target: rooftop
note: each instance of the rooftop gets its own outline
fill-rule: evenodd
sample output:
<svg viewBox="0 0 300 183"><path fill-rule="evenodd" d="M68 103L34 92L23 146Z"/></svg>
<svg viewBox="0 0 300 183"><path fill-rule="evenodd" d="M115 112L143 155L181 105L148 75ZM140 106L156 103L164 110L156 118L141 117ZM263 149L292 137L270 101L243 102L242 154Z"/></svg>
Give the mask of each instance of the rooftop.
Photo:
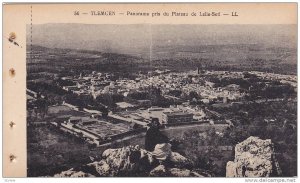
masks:
<svg viewBox="0 0 300 183"><path fill-rule="evenodd" d="M168 116L179 116L188 115L192 115L194 114L179 111L176 111L172 112L164 112L162 113Z"/></svg>

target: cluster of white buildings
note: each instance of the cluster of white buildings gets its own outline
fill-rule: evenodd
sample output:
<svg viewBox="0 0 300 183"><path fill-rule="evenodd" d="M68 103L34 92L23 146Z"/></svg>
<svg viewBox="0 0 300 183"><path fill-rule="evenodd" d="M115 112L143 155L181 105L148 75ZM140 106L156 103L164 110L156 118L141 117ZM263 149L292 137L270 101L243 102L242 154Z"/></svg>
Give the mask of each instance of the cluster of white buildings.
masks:
<svg viewBox="0 0 300 183"><path fill-rule="evenodd" d="M159 74L154 76L148 75L144 75L140 74L135 80L124 79L113 81L110 80L110 74L106 73L99 73L93 72L92 74L85 76L80 75L78 78L65 77L61 79L74 81L73 82L77 84L73 86L64 86L63 89L70 91L77 94L82 94L91 95L95 98L100 95L108 93L117 94L121 94L127 96L131 92L140 91L144 91L150 86L156 87L161 89L163 95L167 95L171 90L180 90L182 93L187 95L191 92L195 92L201 97L203 102L207 103L213 100L219 99L230 100L237 100L244 97L245 93L241 93L238 85L229 85L225 87L214 87L214 83L207 81L195 72L191 71L192 72L178 73L174 73L166 72L168 73L159 72ZM218 77L242 77L240 72L229 73L223 71L219 71L209 72L207 70L206 75L218 75Z"/></svg>
<svg viewBox="0 0 300 183"><path fill-rule="evenodd" d="M116 93L117 91L114 85L114 82L110 80L111 74L107 73L102 73L93 71L92 73L85 76L84 75L83 77L81 73L80 76L76 77L63 77L62 80L64 80L71 81L75 83L75 85L69 86L63 86L63 89L67 91L71 91L76 94L81 95L91 95L95 98L99 95L110 92L112 91Z"/></svg>
<svg viewBox="0 0 300 183"><path fill-rule="evenodd" d="M187 95L191 92L196 92L201 98L202 102L207 103L214 100L223 100L223 102L227 102L229 100L234 101L243 98L246 94L241 90L239 85L231 84L224 87L215 87L214 83L207 80L205 77L214 76L220 79L225 78L243 78L243 72L213 71L206 71L204 75L199 75L196 71L174 73L170 72L158 71L153 74L152 73L147 75L141 74L135 79L121 79L113 81L110 78L111 74L107 73L93 72L89 75L76 77L65 77L61 79L74 81L73 82L77 84L73 86L65 86L62 88L77 94L91 95L95 98L100 95L109 93L114 94L121 94L126 97L130 92L142 91L146 91L149 86L160 88L162 94L167 96L170 91L175 90L180 90L182 93ZM283 83L288 83L297 89L297 76L291 75L285 75L253 71L249 73L265 79L277 80Z"/></svg>
<svg viewBox="0 0 300 183"><path fill-rule="evenodd" d="M187 95L191 92L196 92L202 98L203 102L208 102L216 99L225 98L231 100L237 100L245 96L245 93L240 92L240 88L238 85L232 84L225 87L214 87L214 83L205 80L198 75L193 72L187 73L171 73L163 74L155 76L149 76L145 78L136 80L124 80L117 82L118 86L124 90L121 91L126 91L128 92L133 91L142 90L150 86L156 87L161 89L162 93L167 95L171 90L179 90Z"/></svg>
<svg viewBox="0 0 300 183"><path fill-rule="evenodd" d="M252 74L258 75L256 76L260 77L264 79L275 80L279 81L284 84L289 84L295 88L296 90L297 88L297 75L287 75L271 73L262 72L254 71L249 72Z"/></svg>

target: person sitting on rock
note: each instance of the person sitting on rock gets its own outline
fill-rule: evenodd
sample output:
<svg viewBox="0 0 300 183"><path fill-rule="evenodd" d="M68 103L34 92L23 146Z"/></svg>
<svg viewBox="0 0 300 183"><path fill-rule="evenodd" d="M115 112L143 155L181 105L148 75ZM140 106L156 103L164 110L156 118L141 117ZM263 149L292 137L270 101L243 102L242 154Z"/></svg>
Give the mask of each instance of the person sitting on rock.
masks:
<svg viewBox="0 0 300 183"><path fill-rule="evenodd" d="M158 120L159 119L154 118L150 124L149 128L147 130L145 138L145 149L148 151L153 151L156 145L159 144L165 143L169 143L169 138L161 133L159 129L160 124Z"/></svg>
<svg viewBox="0 0 300 183"><path fill-rule="evenodd" d="M159 129L160 125L158 119L153 119L146 133L145 142L145 148L148 152L149 150L153 156L158 162L159 164L168 166L172 166L172 162L171 160L172 154L170 141L168 137L161 133Z"/></svg>

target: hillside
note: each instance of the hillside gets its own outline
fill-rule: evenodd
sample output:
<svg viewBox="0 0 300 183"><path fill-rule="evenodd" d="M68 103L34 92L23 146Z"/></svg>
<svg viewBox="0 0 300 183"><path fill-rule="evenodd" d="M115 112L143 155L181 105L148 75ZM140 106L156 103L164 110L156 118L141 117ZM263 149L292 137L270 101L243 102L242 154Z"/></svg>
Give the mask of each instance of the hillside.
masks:
<svg viewBox="0 0 300 183"><path fill-rule="evenodd" d="M111 53L105 53L96 51L86 50L65 49L57 48L48 48L36 45L32 45L31 49L29 44L27 47L27 70L29 73L44 72L63 73L67 74L69 72L83 72L86 70L89 72L93 70L104 71L109 72L120 71L129 69L133 68L135 64L143 62L143 60L133 56L123 54Z"/></svg>
<svg viewBox="0 0 300 183"><path fill-rule="evenodd" d="M137 73L140 71L147 71L157 69L162 69L179 70L184 71L194 69L198 67L211 70L252 70L263 71L287 74L296 74L296 49L285 47L287 48L278 47L268 48L254 44L243 44L239 45L231 44L229 45L215 45L197 46L193 47L189 46L175 46L172 48L153 48L153 56L149 59L126 54L103 52L91 50L79 49L48 48L36 45L33 45L31 50L30 45L27 46L27 68L29 73L43 72L64 73L71 71L78 72L90 72L94 70L104 72Z"/></svg>

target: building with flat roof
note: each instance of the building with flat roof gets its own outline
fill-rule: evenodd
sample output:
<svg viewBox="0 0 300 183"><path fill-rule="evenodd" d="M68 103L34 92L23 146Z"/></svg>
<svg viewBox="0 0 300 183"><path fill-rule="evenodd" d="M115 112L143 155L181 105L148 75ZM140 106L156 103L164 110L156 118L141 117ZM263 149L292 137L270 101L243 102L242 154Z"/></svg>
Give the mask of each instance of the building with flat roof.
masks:
<svg viewBox="0 0 300 183"><path fill-rule="evenodd" d="M162 115L162 123L166 124L175 123L183 123L192 122L193 118L193 114L189 113L182 112L176 111L172 112L164 112Z"/></svg>
<svg viewBox="0 0 300 183"><path fill-rule="evenodd" d="M80 123L82 121L81 117L73 117L73 116L69 118L68 122L74 124Z"/></svg>

